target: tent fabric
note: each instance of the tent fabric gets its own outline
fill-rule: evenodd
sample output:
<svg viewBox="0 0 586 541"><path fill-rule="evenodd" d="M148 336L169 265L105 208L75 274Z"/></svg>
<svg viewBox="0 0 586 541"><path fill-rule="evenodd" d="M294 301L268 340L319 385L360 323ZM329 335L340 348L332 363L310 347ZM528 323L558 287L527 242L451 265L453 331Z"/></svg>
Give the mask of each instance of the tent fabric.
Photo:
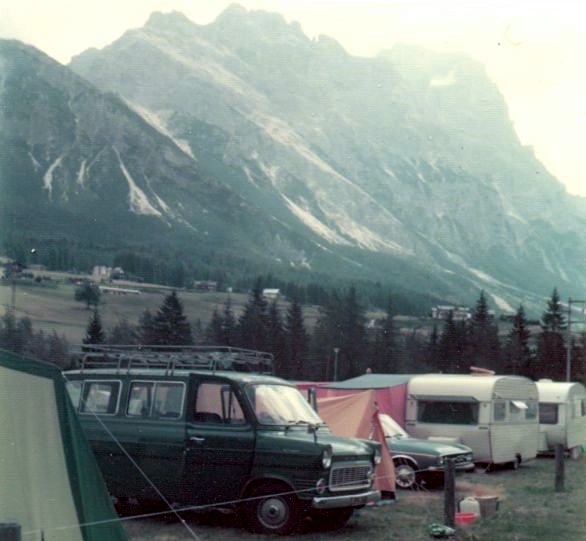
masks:
<svg viewBox="0 0 586 541"><path fill-rule="evenodd" d="M395 485L394 468L392 460L378 416L378 408L375 391L371 390L344 396L318 398L318 405L320 417L326 422L333 434L340 436L368 439L372 438L381 443L383 448L382 461L376 468L376 475L375 488L385 493L395 493Z"/></svg>
<svg viewBox="0 0 586 541"><path fill-rule="evenodd" d="M361 390L374 389L379 389L400 386L407 384L413 376L404 374L385 374L369 373L342 381L330 383L326 386L329 389Z"/></svg>
<svg viewBox="0 0 586 541"><path fill-rule="evenodd" d="M373 389L379 409L383 413L390 415L394 419L403 427L405 426L406 399L407 395L407 383L401 385L397 385L393 387L379 388ZM316 394L318 399L327 397L344 396L349 396L365 392L365 390L355 389L357 390L347 389L316 388Z"/></svg>
<svg viewBox="0 0 586 541"><path fill-rule="evenodd" d="M19 523L24 541L125 541L127 537L115 514L93 454L86 440L65 388L65 381L58 368L49 364L25 358L0 350L0 480L0 523Z"/></svg>

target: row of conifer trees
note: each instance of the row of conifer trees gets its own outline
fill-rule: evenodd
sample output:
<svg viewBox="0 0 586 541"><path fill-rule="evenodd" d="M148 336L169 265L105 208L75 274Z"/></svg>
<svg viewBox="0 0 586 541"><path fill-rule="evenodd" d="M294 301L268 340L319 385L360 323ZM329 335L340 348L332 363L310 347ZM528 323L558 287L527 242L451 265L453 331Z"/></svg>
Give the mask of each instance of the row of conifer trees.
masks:
<svg viewBox="0 0 586 541"><path fill-rule="evenodd" d="M398 328L390 298L384 317L375 321L367 321L365 310L352 287L345 291L331 291L319 310L319 315L311 333L306 324L302 306L295 297L287 303L268 302L263 295L262 279L257 279L242 312L236 316L229 296L223 306L215 309L210 321L204 326L198 319L193 325L188 321L177 293L170 293L155 313L145 310L135 326L124 320L108 331L103 330L98 309L90 318L84 342L122 344L187 344L202 343L250 348L274 353L276 374L289 378L319 380L345 379L369 371L380 373L418 373L425 372L468 373L472 365L502 373L524 375L535 379L546 377L558 380L565 380L567 363L566 320L558 292L554 289L541 318L537 333L528 323L523 306L519 307L509 329L500 329L489 308L485 294L481 291L470 320L456 321L452 314L430 330L412 328L407 330ZM586 341L583 335L571 339L571 380L584 380L586 357Z"/></svg>

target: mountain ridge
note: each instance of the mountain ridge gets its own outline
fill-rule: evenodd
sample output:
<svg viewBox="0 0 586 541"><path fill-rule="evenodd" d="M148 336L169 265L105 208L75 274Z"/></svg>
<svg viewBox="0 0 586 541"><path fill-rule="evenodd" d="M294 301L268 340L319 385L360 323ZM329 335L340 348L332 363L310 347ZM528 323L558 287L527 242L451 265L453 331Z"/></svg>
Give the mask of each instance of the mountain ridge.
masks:
<svg viewBox="0 0 586 541"><path fill-rule="evenodd" d="M73 58L70 67L105 92L114 92L174 147L184 161L206 178L215 179L245 207L257 210L246 232L265 230L258 253L271 253L275 261L286 262L285 252L297 253L297 265L320 273L335 268L335 274L367 278L432 291L445 298L475 298L478 289L486 289L502 309L510 310L520 302L537 304L555 285L581 295L585 274L574 262L574 254L586 248L579 233L586 223L585 201L571 197L516 136L501 94L478 62L456 55L444 56L402 45L371 58L351 56L332 38L309 39L297 23L288 23L282 16L232 7L207 26L197 25L181 14L153 14L142 28L130 30L103 50L92 49ZM222 209L216 208L222 229ZM265 233L279 223L274 235ZM194 226L193 214L185 220Z"/></svg>

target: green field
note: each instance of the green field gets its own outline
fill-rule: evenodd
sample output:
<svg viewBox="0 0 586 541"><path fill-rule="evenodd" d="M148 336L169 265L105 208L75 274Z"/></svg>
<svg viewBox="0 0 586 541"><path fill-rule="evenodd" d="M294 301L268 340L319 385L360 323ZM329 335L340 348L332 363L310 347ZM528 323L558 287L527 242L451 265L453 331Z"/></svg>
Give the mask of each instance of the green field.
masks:
<svg viewBox="0 0 586 541"><path fill-rule="evenodd" d="M87 310L85 304L74 300L75 284L68 281L65 274L43 272L44 276L50 274L54 279L52 286L43 286L33 283L18 283L15 289L16 317L30 317L35 329L50 333L54 330L60 335L64 335L71 344L77 344L84 337L91 310ZM162 286L126 283L109 284L115 287L139 289L141 294L116 295L108 294L101 294L100 311L104 328L109 329L124 318L135 325L145 308L155 313L171 289ZM199 319L204 329L211 319L214 309L223 310L228 294L223 292L199 292L179 289L178 294L184 306L185 313L192 325ZM9 285L0 284L0 316L11 302L11 289ZM239 314L247 300L247 295L233 292L230 296L234 313ZM304 307L304 315L307 327L312 328L318 312L316 307ZM279 303L283 317L288 303L284 301Z"/></svg>
<svg viewBox="0 0 586 541"><path fill-rule="evenodd" d="M499 497L499 509L495 517L479 520L471 525L457 528L456 541L586 541L586 457L576 460L566 460L566 490L561 493L554 493L554 461L550 459L539 459L524 465L517 471L503 470L488 474L478 472L457 477L457 498L476 495L494 495ZM378 508L362 510L344 529L334 532L319 532L308 523L298 533L287 538L293 541L311 540L316 541L334 540L341 541L424 541L432 539L427 531L430 524L443 522L443 492L438 490L408 492L400 491L396 503ZM276 539L272 537L261 537L253 535L244 530L234 516L225 516L218 513L196 514L188 513L183 516L199 540L243 541L255 539ZM183 525L174 518L149 518L135 519L125 516L125 527L131 541L181 541L193 538Z"/></svg>

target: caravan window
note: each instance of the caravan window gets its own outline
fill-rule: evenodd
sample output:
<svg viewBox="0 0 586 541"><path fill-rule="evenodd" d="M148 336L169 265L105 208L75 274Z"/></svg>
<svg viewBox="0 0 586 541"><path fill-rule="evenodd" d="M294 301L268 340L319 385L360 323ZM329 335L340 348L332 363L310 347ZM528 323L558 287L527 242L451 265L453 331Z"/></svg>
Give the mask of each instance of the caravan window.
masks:
<svg viewBox="0 0 586 541"><path fill-rule="evenodd" d="M558 424L558 405L550 403L539 403L539 422L542 424Z"/></svg>
<svg viewBox="0 0 586 541"><path fill-rule="evenodd" d="M470 425L478 423L478 403L474 402L450 401L426 401L418 401L418 421L425 423L452 424L461 424Z"/></svg>
<svg viewBox="0 0 586 541"><path fill-rule="evenodd" d="M493 421L504 421L506 418L506 402L501 400L502 401L495 401L493 407Z"/></svg>
<svg viewBox="0 0 586 541"><path fill-rule="evenodd" d="M576 419L583 416L582 409L582 400L580 399L574 399L573 404L573 415Z"/></svg>
<svg viewBox="0 0 586 541"><path fill-rule="evenodd" d="M525 416L527 420L533 420L537 418L537 402L535 401L528 401L527 404L527 408Z"/></svg>

